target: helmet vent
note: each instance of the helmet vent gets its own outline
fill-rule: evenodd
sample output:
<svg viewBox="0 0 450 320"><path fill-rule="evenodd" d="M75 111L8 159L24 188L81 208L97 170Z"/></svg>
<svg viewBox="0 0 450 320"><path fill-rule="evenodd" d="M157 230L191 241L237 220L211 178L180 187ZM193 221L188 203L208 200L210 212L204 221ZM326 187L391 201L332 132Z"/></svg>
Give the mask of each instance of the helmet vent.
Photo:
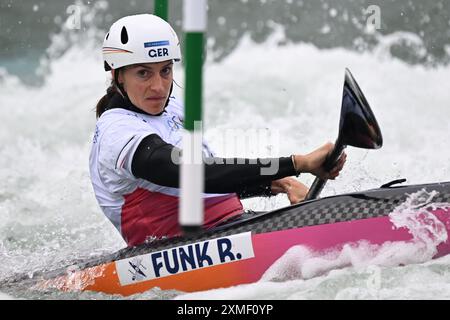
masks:
<svg viewBox="0 0 450 320"><path fill-rule="evenodd" d="M105 71L109 71L112 70L112 69L106 61L104 61L104 67Z"/></svg>
<svg viewBox="0 0 450 320"><path fill-rule="evenodd" d="M122 44L126 44L128 41L128 34L126 29L124 25L121 32L121 40Z"/></svg>
<svg viewBox="0 0 450 320"><path fill-rule="evenodd" d="M108 40L109 36L109 31L106 36L106 40Z"/></svg>

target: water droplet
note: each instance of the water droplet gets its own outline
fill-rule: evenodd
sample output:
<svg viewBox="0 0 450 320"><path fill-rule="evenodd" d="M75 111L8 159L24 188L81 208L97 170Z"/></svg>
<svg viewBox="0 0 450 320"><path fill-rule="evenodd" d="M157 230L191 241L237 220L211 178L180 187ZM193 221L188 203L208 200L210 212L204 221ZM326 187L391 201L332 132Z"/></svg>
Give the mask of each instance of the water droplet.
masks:
<svg viewBox="0 0 450 320"><path fill-rule="evenodd" d="M226 22L226 18L222 16L220 16L219 18L218 16L217 23L220 25L224 25Z"/></svg>
<svg viewBox="0 0 450 320"><path fill-rule="evenodd" d="M334 8L333 8L329 10L329 13L331 17L336 17L338 13L336 9Z"/></svg>

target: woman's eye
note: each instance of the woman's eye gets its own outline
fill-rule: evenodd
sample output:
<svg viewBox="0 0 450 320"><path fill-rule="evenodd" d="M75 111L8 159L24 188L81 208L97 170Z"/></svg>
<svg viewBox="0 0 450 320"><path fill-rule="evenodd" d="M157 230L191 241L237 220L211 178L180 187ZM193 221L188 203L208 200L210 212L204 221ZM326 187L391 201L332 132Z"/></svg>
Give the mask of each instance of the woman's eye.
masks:
<svg viewBox="0 0 450 320"><path fill-rule="evenodd" d="M163 75L169 75L171 73L172 69L169 67L165 67L167 68L163 68L161 71Z"/></svg>
<svg viewBox="0 0 450 320"><path fill-rule="evenodd" d="M139 76L144 77L148 75L148 71L143 69L144 70L140 70L137 72Z"/></svg>

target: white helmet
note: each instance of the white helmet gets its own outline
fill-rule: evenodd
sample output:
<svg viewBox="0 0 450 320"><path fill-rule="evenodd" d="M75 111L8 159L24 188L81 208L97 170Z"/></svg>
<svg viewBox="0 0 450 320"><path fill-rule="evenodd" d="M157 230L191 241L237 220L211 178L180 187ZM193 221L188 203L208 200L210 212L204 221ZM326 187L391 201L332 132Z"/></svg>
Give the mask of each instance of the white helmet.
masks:
<svg viewBox="0 0 450 320"><path fill-rule="evenodd" d="M169 60L179 61L181 58L180 43L176 34L172 27L164 20L157 16L149 14L138 14L124 17L116 21L111 27L104 40L103 49L104 66L106 71L120 68L124 66L140 63L151 63Z"/></svg>

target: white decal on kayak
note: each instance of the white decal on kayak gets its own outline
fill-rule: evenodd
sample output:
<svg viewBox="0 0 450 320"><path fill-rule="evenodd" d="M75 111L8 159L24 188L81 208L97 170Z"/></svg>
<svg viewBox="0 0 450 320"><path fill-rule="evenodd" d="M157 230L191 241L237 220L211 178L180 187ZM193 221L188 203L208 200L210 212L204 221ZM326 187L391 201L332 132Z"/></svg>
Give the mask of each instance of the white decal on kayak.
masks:
<svg viewBox="0 0 450 320"><path fill-rule="evenodd" d="M251 232L248 232L240 234L203 241L147 254L127 259L120 260L115 262L117 272L121 285L127 285L140 282L169 276L189 271L238 261L253 258L254 254Z"/></svg>

